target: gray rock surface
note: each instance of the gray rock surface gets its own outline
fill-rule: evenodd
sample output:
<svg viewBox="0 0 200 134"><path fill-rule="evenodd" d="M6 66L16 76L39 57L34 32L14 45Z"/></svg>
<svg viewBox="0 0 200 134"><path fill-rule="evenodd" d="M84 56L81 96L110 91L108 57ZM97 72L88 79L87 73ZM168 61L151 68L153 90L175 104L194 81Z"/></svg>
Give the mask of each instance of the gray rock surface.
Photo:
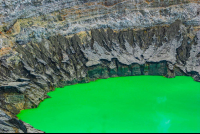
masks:
<svg viewBox="0 0 200 134"><path fill-rule="evenodd" d="M33 128L29 125L27 123L23 123L23 122L9 116L2 110L0 108L0 133L42 133L42 131L37 130Z"/></svg>

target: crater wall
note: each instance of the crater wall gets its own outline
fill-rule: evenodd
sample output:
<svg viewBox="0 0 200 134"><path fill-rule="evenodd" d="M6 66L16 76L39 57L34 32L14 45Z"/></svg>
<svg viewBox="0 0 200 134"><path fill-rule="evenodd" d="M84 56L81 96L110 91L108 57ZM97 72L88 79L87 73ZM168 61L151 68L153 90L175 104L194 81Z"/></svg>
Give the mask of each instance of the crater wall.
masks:
<svg viewBox="0 0 200 134"><path fill-rule="evenodd" d="M37 107L44 99L50 97L45 95L56 88L78 83L85 83L99 79L121 76L150 75L157 75L172 78L176 76L189 76L193 77L195 81L200 81L200 2L196 0L98 0L7 0L0 0L0 85L0 132L42 132L16 119L16 115L23 109L28 109Z"/></svg>

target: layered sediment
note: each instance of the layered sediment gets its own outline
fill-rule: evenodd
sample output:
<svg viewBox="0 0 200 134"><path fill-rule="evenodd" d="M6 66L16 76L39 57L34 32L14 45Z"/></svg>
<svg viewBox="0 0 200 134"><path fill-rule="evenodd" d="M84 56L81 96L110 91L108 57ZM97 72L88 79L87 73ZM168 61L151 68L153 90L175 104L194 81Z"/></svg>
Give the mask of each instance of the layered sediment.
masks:
<svg viewBox="0 0 200 134"><path fill-rule="evenodd" d="M199 1L191 0L116 0L107 1L103 0L72 0L68 1L62 0L49 0L17 1L11 0L9 1L1 1L0 34L0 105L2 116L0 114L0 132L39 132L27 124L17 120L15 116L23 109L28 109L37 107L45 98L48 98L47 93L54 90L55 88L73 84L89 82L97 79L121 76L148 75L159 75L171 78L177 76L192 76L196 81L200 81L200 5Z"/></svg>

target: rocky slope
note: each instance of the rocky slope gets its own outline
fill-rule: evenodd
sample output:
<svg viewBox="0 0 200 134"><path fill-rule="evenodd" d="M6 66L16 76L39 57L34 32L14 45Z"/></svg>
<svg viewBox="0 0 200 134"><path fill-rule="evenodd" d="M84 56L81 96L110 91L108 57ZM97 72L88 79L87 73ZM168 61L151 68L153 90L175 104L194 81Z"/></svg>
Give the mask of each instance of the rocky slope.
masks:
<svg viewBox="0 0 200 134"><path fill-rule="evenodd" d="M0 64L0 132L40 132L29 125L16 119L16 115L23 109L36 108L41 101L48 97L46 94L58 87L62 87L68 85L87 82L101 78L106 78L120 76L149 75L162 75L170 78L183 75L192 76L196 81L200 81L200 2L197 0L16 0L0 0Z"/></svg>

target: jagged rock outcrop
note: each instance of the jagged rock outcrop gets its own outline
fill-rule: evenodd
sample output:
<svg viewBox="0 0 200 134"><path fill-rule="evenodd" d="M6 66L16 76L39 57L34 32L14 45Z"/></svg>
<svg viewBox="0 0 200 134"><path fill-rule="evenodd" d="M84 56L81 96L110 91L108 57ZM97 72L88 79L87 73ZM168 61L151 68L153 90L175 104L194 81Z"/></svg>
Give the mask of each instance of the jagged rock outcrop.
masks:
<svg viewBox="0 0 200 134"><path fill-rule="evenodd" d="M4 112L0 110L0 133L44 133L41 131L37 130L33 128L28 124L18 120L15 118L10 117L9 115Z"/></svg>
<svg viewBox="0 0 200 134"><path fill-rule="evenodd" d="M193 77L195 81L200 81L200 1L190 0L92 0L6 0L8 1L1 0L0 15L0 89L0 132L40 132L29 125L16 119L15 115L19 113L21 109L28 109L37 107L45 98L48 98L47 93L54 90L57 87L61 87L77 83L83 83L95 80L101 78L106 78L120 76L149 75L159 75L171 78L177 76L187 75Z"/></svg>

